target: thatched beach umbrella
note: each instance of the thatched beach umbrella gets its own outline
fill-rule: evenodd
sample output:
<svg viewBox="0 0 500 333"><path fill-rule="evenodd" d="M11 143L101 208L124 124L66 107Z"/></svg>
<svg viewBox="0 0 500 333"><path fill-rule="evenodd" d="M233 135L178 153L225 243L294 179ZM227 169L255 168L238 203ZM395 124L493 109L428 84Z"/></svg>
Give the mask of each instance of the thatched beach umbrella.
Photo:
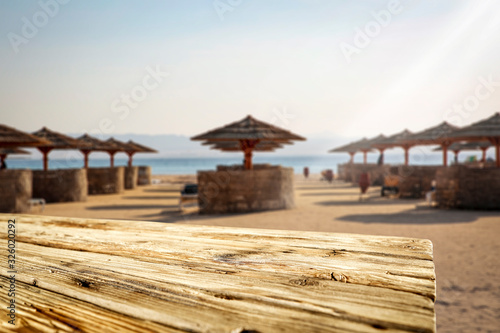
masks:
<svg viewBox="0 0 500 333"><path fill-rule="evenodd" d="M449 135L452 140L459 141L488 141L495 146L496 158L496 166L500 168L500 113L497 112L491 117L481 121L474 123L469 126L465 127L453 132Z"/></svg>
<svg viewBox="0 0 500 333"><path fill-rule="evenodd" d="M224 152L233 152L241 150L240 146L238 142L230 141L225 142L206 142L206 144L211 145L211 149L216 149L220 150ZM270 141L261 141L254 147L254 151L267 152L271 152L276 149L283 148L282 144Z"/></svg>
<svg viewBox="0 0 500 333"><path fill-rule="evenodd" d="M239 150L244 152L245 158L245 169L252 169L252 153L259 142L264 141L270 141L278 143L288 142L292 140L304 140L306 139L291 132L258 120L250 116L248 116L241 120L191 138L191 140L198 140L212 142L230 141L237 142L240 148Z"/></svg>
<svg viewBox="0 0 500 333"><path fill-rule="evenodd" d="M487 149L493 145L489 142L485 141L478 141L476 142L455 142L448 146L448 150L453 152L455 156L455 162L459 161L458 160L458 155L460 151L473 151L482 150L482 157L481 161L484 162L486 161L486 153ZM442 146L434 149L434 151L441 151L443 150Z"/></svg>
<svg viewBox="0 0 500 333"><path fill-rule="evenodd" d="M441 124L407 136L401 139L401 141L407 144L416 145L440 145L443 152L443 165L446 166L447 164L447 154L448 148L453 141L448 136L459 128L446 122L441 123Z"/></svg>
<svg viewBox="0 0 500 333"><path fill-rule="evenodd" d="M409 149L415 144L404 142L404 138L405 139L412 134L411 132L406 129L403 131L395 134L384 139L380 139L377 143L372 143L371 146L378 149L384 149L396 147L400 147L404 149L405 155L405 165L408 165L409 161Z"/></svg>
<svg viewBox="0 0 500 333"><path fill-rule="evenodd" d="M30 154L29 152L18 148L0 148L0 168L5 168L5 159L6 159L8 155L15 154Z"/></svg>
<svg viewBox="0 0 500 333"><path fill-rule="evenodd" d="M95 151L99 151L106 152L107 150L115 148L114 144L110 144L100 140L87 134L85 134L77 138L80 142L84 144L78 148L84 156L84 168L88 168L88 159L91 152Z"/></svg>
<svg viewBox="0 0 500 333"><path fill-rule="evenodd" d="M134 149L128 145L124 142L117 140L112 137L105 141L104 142L110 145L106 151L110 156L110 167L113 168L114 166L114 155L118 152L124 152Z"/></svg>
<svg viewBox="0 0 500 333"><path fill-rule="evenodd" d="M125 151L126 153L129 157L128 166L132 168L132 163L133 155L136 153L157 153L157 150L151 148L135 142L131 140L125 143L129 146L129 149Z"/></svg>
<svg viewBox="0 0 500 333"><path fill-rule="evenodd" d="M43 155L43 167L45 171L48 170L48 154L54 149L79 149L86 144L77 139L70 137L58 132L52 131L44 127L41 129L31 134L37 137L48 141L48 143L37 146L37 148Z"/></svg>
<svg viewBox="0 0 500 333"><path fill-rule="evenodd" d="M5 148L14 147L35 147L44 144L48 143L48 141L37 137L31 134L24 132L18 130L8 126L0 124L0 147Z"/></svg>
<svg viewBox="0 0 500 333"><path fill-rule="evenodd" d="M367 153L371 151L372 151L370 144L369 146L369 141L367 138L363 138L363 139L338 147L328 151L328 152L332 153L341 152L346 152L350 155L350 159L349 163L353 163L354 156L356 152L360 151L363 152L363 156L364 164L368 163L367 162Z"/></svg>

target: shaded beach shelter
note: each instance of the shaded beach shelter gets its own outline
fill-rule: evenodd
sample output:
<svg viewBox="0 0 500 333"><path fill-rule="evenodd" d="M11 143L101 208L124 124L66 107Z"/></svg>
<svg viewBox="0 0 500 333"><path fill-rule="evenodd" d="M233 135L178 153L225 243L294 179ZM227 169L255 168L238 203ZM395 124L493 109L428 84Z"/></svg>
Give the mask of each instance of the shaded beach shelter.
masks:
<svg viewBox="0 0 500 333"><path fill-rule="evenodd" d="M383 142L387 138L385 135L381 134L371 139L368 139L368 142L366 143L370 148L375 147L378 143ZM379 159L381 165L382 164L384 163L384 154L385 148L383 147L377 147L379 148L375 148L380 151L380 155Z"/></svg>
<svg viewBox="0 0 500 333"><path fill-rule="evenodd" d="M462 128L455 131L448 136L455 141L488 141L495 146L496 166L500 168L500 113L498 112L491 117Z"/></svg>
<svg viewBox="0 0 500 333"><path fill-rule="evenodd" d="M452 142L449 135L459 128L446 122L442 122L441 124L407 136L401 139L404 143L414 145L414 146L421 145L440 145L443 152L443 165L446 166L447 164L447 154L448 148Z"/></svg>
<svg viewBox="0 0 500 333"><path fill-rule="evenodd" d="M48 141L40 138L28 133L20 131L14 128L1 124L0 125L0 147L3 148L28 147L36 147L40 145L48 143Z"/></svg>
<svg viewBox="0 0 500 333"><path fill-rule="evenodd" d="M78 148L84 156L84 168L88 168L88 158L91 152L96 151L100 151L105 152L111 149L115 148L115 146L100 140L87 134L85 134L77 138L83 144Z"/></svg>
<svg viewBox="0 0 500 333"><path fill-rule="evenodd" d="M400 147L404 149L405 159L405 165L408 165L409 161L409 149L415 145L413 143L409 143L404 141L404 140L413 133L406 129L403 131L395 134L384 139L380 139L378 142L370 144L373 148L382 149L392 148L396 147Z"/></svg>
<svg viewBox="0 0 500 333"><path fill-rule="evenodd" d="M6 159L8 155L15 154L30 154L29 152L18 148L0 148L0 166L4 167L5 165L5 159Z"/></svg>
<svg viewBox="0 0 500 333"><path fill-rule="evenodd" d="M48 141L48 143L37 146L37 148L43 155L43 168L45 171L48 170L48 154L54 149L79 149L86 144L77 139L70 137L58 132L52 131L44 127L43 128L31 134L37 137Z"/></svg>
<svg viewBox="0 0 500 333"><path fill-rule="evenodd" d="M226 142L219 142L215 143L211 142L210 143L212 147L209 149L216 149L227 152L233 152L241 150L239 143L235 142L228 141ZM272 142L260 142L255 145L254 151L271 152L279 148L283 148L283 145L278 143Z"/></svg>
<svg viewBox="0 0 500 333"><path fill-rule="evenodd" d="M135 142L131 140L125 143L129 146L129 149L125 151L126 153L129 157L128 166L132 168L132 163L133 155L136 153L157 153L158 151L154 149Z"/></svg>
<svg viewBox="0 0 500 333"><path fill-rule="evenodd" d="M197 136L192 137L191 140L197 140L217 143L218 142L236 142L239 146L239 151L244 151L245 160L244 165L247 170L252 169L252 154L258 144L262 141L271 141L277 143L285 143L294 140L304 140L306 139L291 132L267 123L257 120L250 115L241 120L207 132Z"/></svg>
<svg viewBox="0 0 500 333"><path fill-rule="evenodd" d="M110 156L110 167L113 168L114 166L114 155L119 152L125 152L131 150L133 150L133 148L129 146L124 142L117 140L112 137L105 141L104 142L109 145L107 149L105 150Z"/></svg>
<svg viewBox="0 0 500 333"><path fill-rule="evenodd" d="M493 145L489 142L485 141L478 141L476 142L455 142L448 146L448 150L453 152L455 156L455 162L458 162L458 155L460 151L473 151L482 150L482 157L481 162L486 162L486 153L487 149ZM442 147L438 147L433 150L436 151L442 151L443 149Z"/></svg>
<svg viewBox="0 0 500 333"><path fill-rule="evenodd" d="M354 155L359 151L363 152L363 156L364 164L368 163L367 162L367 153L372 151L371 147L367 138L364 138L358 141L352 142L343 146L338 147L328 151L328 152L332 153L341 152L346 152L350 155L350 159L349 163L353 163Z"/></svg>
<svg viewBox="0 0 500 333"><path fill-rule="evenodd" d="M234 141L227 141L223 142L206 142L202 145L212 145L211 149L216 149L220 150L224 152L233 152L242 150L239 143ZM276 149L283 148L283 144L270 141L262 141L255 145L254 151L267 152L271 152ZM292 144L291 142L287 142L287 144Z"/></svg>

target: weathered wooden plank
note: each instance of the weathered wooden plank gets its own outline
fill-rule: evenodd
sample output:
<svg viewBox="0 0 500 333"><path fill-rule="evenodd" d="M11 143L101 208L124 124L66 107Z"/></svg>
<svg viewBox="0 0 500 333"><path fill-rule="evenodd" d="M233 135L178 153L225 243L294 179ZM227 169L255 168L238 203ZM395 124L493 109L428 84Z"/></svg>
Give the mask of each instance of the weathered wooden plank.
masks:
<svg viewBox="0 0 500 333"><path fill-rule="evenodd" d="M158 332L183 332L176 329L149 321L128 316L73 298L18 281L16 285L16 325L14 326L5 321L7 314L6 308L2 306L1 313L2 321L0 331L35 332L69 332L82 331L91 333L114 332L121 332L125 331L141 333ZM11 301L4 289L9 283L7 278L0 276L0 303L7 304Z"/></svg>
<svg viewBox="0 0 500 333"><path fill-rule="evenodd" d="M435 329L434 306L435 285L431 243L422 240L319 233L286 232L263 230L178 226L166 226L162 224L19 216L17 220L18 232L19 280L46 290L80 300L126 317L146 320L180 330L229 332L239 328L254 329L260 331L329 331L374 332L384 328L390 331L431 332ZM0 268L0 274L6 276L6 269ZM0 215L0 222L9 217ZM384 253L384 246L391 250Z"/></svg>

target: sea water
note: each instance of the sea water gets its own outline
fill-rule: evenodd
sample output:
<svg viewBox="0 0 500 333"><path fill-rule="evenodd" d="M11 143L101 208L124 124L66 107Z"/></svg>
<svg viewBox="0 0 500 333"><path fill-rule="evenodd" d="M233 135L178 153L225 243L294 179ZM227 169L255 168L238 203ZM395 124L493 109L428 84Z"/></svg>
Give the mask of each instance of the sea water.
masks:
<svg viewBox="0 0 500 333"><path fill-rule="evenodd" d="M233 154L227 157L208 158L202 157L180 158L142 158L138 156L133 158L133 165L148 165L152 167L152 173L155 175L166 174L195 174L199 170L214 170L217 165L231 165L243 163L243 154ZM348 154L333 154L314 156L274 156L262 154L255 154L253 163L267 163L273 165L280 165L294 168L295 173L302 173L304 167L308 167L311 173L318 173L326 169L331 169L337 173L337 165L345 163L349 160ZM6 161L9 169L29 169L38 170L43 168L43 164L41 159L18 159L9 157ZM441 165L442 161L442 153L414 154L410 154L410 165ZM49 168L54 169L77 168L83 167L83 156L81 159L75 158L70 160L60 159L49 159ZM402 154L386 154L384 158L385 163L397 165L404 163L404 158ZM109 167L109 158L93 158L90 156L89 163L89 167ZM126 157L118 156L115 159L115 166L126 166L128 161ZM368 163L377 163L378 154L368 154ZM357 154L355 158L355 163L362 163L362 154ZM467 158L472 154L464 154L460 160ZM453 155L450 154L448 160L453 161ZM476 154L480 159L480 153Z"/></svg>

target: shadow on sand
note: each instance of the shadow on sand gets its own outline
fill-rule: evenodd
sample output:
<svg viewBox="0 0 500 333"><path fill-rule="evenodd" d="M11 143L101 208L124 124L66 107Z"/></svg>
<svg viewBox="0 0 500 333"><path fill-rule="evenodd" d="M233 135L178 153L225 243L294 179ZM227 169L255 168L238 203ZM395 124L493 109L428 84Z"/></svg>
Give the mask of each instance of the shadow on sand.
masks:
<svg viewBox="0 0 500 333"><path fill-rule="evenodd" d="M180 197L180 195L167 195L163 196L127 196L123 197L124 199L139 200L148 200L146 199L152 200L177 199L177 201Z"/></svg>
<svg viewBox="0 0 500 333"><path fill-rule="evenodd" d="M85 209L92 210L127 210L146 209L157 209L174 208L178 209L178 205L104 205L102 206L94 206L88 207Z"/></svg>
<svg viewBox="0 0 500 333"><path fill-rule="evenodd" d="M461 223L470 223L475 221L482 217L498 216L498 213L483 211L448 210L427 207L420 207L391 214L359 214L345 215L337 218L334 220L349 222L374 223L414 224L438 224Z"/></svg>

